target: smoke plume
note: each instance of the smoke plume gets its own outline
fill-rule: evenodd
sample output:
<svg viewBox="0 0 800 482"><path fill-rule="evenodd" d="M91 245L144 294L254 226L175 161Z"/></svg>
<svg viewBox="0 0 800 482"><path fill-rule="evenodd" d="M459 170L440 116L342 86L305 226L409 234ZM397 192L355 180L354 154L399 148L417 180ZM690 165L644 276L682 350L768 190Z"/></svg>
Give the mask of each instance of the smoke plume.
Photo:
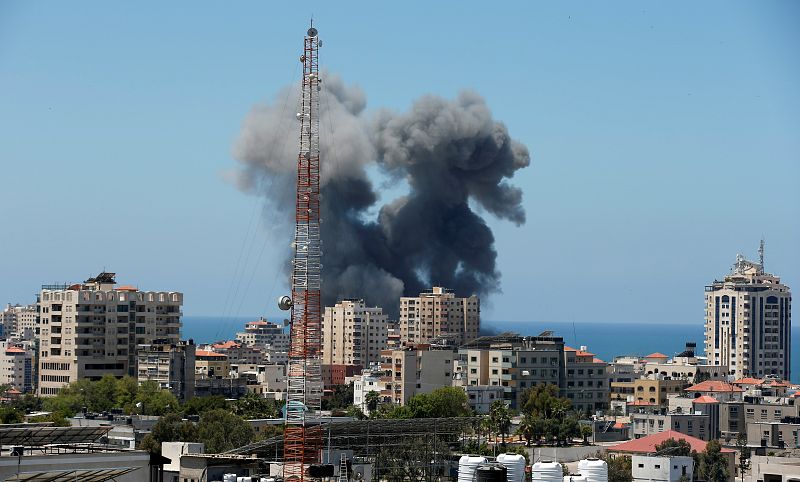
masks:
<svg viewBox="0 0 800 482"><path fill-rule="evenodd" d="M338 75L323 75L320 110L321 124L323 273L323 301L327 307L343 298L364 298L368 304L382 306L386 312L396 315L400 295L415 295L433 285L451 287L459 296L484 295L499 290L500 274L497 269L493 232L470 204L519 225L525 222L521 190L507 183L517 170L530 164L528 149L510 137L504 124L494 120L483 98L472 92L462 92L454 101L427 95L416 101L408 112L399 113L383 110L367 114L365 94L358 87L345 84ZM298 128L295 118L297 87L289 87L280 92L273 103L254 107L243 122L241 134L234 147L234 156L243 165L237 176L239 188L265 195L272 222L287 227L286 257L291 255L288 248L293 224ZM396 188L376 186L367 171L378 169ZM379 193L398 193L394 198L380 205Z"/></svg>

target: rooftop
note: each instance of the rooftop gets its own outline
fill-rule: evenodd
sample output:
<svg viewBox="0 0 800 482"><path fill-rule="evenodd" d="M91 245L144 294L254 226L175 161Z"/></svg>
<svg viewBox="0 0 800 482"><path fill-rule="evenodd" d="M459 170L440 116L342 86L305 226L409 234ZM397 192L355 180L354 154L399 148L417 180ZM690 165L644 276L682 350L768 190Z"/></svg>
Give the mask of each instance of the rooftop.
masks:
<svg viewBox="0 0 800 482"><path fill-rule="evenodd" d="M628 441L608 448L607 450L613 452L638 453L656 453L656 446L669 439L684 440L688 442L693 450L700 452L704 451L707 444L705 441L673 430L667 431ZM722 452L730 453L735 451L726 448L722 448Z"/></svg>
<svg viewBox="0 0 800 482"><path fill-rule="evenodd" d="M735 385L719 380L707 380L691 386L685 389L686 392L725 392L734 393L743 392L743 389Z"/></svg>

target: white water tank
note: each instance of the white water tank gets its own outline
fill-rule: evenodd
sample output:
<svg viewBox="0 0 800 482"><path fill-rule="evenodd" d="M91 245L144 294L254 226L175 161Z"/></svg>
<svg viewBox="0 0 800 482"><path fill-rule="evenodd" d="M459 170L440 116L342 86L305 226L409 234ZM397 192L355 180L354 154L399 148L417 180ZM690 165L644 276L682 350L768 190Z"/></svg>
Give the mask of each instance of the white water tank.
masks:
<svg viewBox="0 0 800 482"><path fill-rule="evenodd" d="M538 462L532 465L532 480L539 482L563 482L563 472L561 464L556 462Z"/></svg>
<svg viewBox="0 0 800 482"><path fill-rule="evenodd" d="M475 482L475 472L478 466L486 462L487 458L480 456L474 456L464 455L459 459L458 482Z"/></svg>
<svg viewBox="0 0 800 482"><path fill-rule="evenodd" d="M587 482L608 482L608 467L605 461L598 459L585 459L578 462L578 470L581 476L585 477Z"/></svg>
<svg viewBox="0 0 800 482"><path fill-rule="evenodd" d="M523 482L525 475L525 457L519 454L513 454L505 453L497 456L496 460L507 468L507 482Z"/></svg>

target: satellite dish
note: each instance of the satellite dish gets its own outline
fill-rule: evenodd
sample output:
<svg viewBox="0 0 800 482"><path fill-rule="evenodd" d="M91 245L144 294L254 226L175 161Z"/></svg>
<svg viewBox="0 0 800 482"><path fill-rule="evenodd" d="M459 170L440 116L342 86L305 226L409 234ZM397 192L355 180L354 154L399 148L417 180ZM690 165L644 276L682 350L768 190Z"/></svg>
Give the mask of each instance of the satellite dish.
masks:
<svg viewBox="0 0 800 482"><path fill-rule="evenodd" d="M286 311L290 309L293 305L293 303L290 297L285 295L278 298L278 306L280 310Z"/></svg>
<svg viewBox="0 0 800 482"><path fill-rule="evenodd" d="M308 37L316 37L318 33L317 29L316 29L312 27L308 29L307 33Z"/></svg>

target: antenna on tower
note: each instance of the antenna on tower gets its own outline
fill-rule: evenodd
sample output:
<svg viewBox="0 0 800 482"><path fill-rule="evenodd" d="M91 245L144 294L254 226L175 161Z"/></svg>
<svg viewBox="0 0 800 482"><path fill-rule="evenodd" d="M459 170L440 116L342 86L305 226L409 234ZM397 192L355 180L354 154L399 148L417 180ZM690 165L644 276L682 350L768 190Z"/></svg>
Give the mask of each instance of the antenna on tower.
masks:
<svg viewBox="0 0 800 482"><path fill-rule="evenodd" d="M760 241L759 249L758 252L759 258L759 262L762 275L764 272L764 251L765 241L763 237L762 237Z"/></svg>

